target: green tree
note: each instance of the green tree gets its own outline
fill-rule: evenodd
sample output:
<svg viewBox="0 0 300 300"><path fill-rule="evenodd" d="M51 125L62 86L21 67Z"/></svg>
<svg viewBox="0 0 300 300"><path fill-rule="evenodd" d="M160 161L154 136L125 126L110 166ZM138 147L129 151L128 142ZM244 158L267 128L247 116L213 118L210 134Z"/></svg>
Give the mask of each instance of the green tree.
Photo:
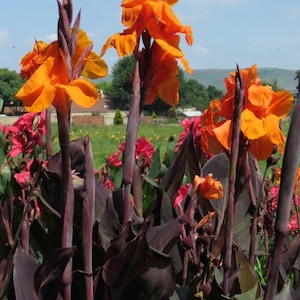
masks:
<svg viewBox="0 0 300 300"><path fill-rule="evenodd" d="M96 84L96 85L98 89L98 90L102 90L104 94L108 94L106 95L110 96L110 92L112 87L112 82L106 81L102 81Z"/></svg>
<svg viewBox="0 0 300 300"><path fill-rule="evenodd" d="M116 125L122 125L123 123L123 117L119 108L117 109L116 109L114 118L113 120L113 124Z"/></svg>
<svg viewBox="0 0 300 300"><path fill-rule="evenodd" d="M180 106L183 107L195 107L200 110L201 110L205 109L208 105L210 100L209 97L208 92L205 86L194 79L190 79L183 83L185 84L181 87L180 92Z"/></svg>
<svg viewBox="0 0 300 300"><path fill-rule="evenodd" d="M121 110L128 110L129 108L130 99L132 91L132 75L133 73L135 60L133 55L129 55L131 56L126 56L121 59L119 59L113 67L112 72L112 83L108 94L111 100L113 100L116 104Z"/></svg>
<svg viewBox="0 0 300 300"><path fill-rule="evenodd" d="M278 84L278 80L277 79L273 79L269 82L265 81L262 81L262 85L268 85L272 87L273 91L277 91L281 89L279 88Z"/></svg>
<svg viewBox="0 0 300 300"><path fill-rule="evenodd" d="M224 94L223 91L219 90L214 86L212 85L210 85L207 87L208 97L210 101L215 99L219 99L223 97Z"/></svg>
<svg viewBox="0 0 300 300"><path fill-rule="evenodd" d="M15 95L22 86L24 82L20 76L16 71L11 71L6 68L1 68L0 71L0 96L4 101L3 109L6 106L21 106L21 102L16 99L15 100Z"/></svg>

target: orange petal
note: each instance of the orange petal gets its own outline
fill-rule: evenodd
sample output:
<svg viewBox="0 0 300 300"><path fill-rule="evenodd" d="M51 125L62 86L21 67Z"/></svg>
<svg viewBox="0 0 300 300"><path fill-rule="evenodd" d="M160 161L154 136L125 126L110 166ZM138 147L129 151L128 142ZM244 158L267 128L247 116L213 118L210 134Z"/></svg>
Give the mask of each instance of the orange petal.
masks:
<svg viewBox="0 0 300 300"><path fill-rule="evenodd" d="M103 77L107 76L108 72L108 67L105 61L99 56L96 53L92 52L89 55L82 72L81 75L91 79L94 79Z"/></svg>
<svg viewBox="0 0 300 300"><path fill-rule="evenodd" d="M216 138L219 142L226 150L230 150L231 148L232 127L232 120L226 120L221 122L216 126L214 126L213 131L215 135Z"/></svg>
<svg viewBox="0 0 300 300"><path fill-rule="evenodd" d="M102 57L106 51L108 49L112 47L116 49L119 56L122 57L126 55L130 55L133 51L135 48L137 44L137 36L135 30L131 33L127 31L124 31L124 33L118 33L111 36L107 41L103 47L100 54L100 57Z"/></svg>
<svg viewBox="0 0 300 300"><path fill-rule="evenodd" d="M267 115L263 120L264 125L266 132L266 136L271 140L269 141L278 146L278 150L283 154L284 151L285 137L282 132L279 126L279 118L274 115L270 114L271 115Z"/></svg>
<svg viewBox="0 0 300 300"><path fill-rule="evenodd" d="M23 103L25 109L29 112L41 112L50 107L55 96L55 87L51 85L46 85L42 88L41 88L40 92L34 93L37 95L31 94L32 98L24 100Z"/></svg>
<svg viewBox="0 0 300 300"><path fill-rule="evenodd" d="M252 85L248 88L248 99L250 102L252 104L259 107L266 108L269 106L273 98L273 92L271 87L270 86Z"/></svg>
<svg viewBox="0 0 300 300"><path fill-rule="evenodd" d="M73 101L80 106L86 108L88 108L94 105L99 98L99 94L97 89L94 84L83 78L79 78L79 79L72 80L69 85L60 86L63 88L70 98Z"/></svg>
<svg viewBox="0 0 300 300"><path fill-rule="evenodd" d="M280 90L282 91L277 91L273 93L273 99L270 105L266 110L266 114L273 114L277 116L281 119L287 116L291 109L293 105L294 97L292 94L286 91Z"/></svg>
<svg viewBox="0 0 300 300"><path fill-rule="evenodd" d="M250 146L249 149L253 156L258 160L264 160L270 157L273 151L274 147L274 145L267 136L264 136L260 138L259 139L250 141L249 146Z"/></svg>
<svg viewBox="0 0 300 300"><path fill-rule="evenodd" d="M241 116L241 130L247 139L254 140L259 138L265 135L267 133L266 132L263 125L263 122L260 118L259 120L252 111L248 109L244 109Z"/></svg>
<svg viewBox="0 0 300 300"><path fill-rule="evenodd" d="M37 98L39 97L43 90L44 86L50 85L50 82L49 73L53 67L54 59L53 57L49 57L45 63L40 66L20 89L15 96L18 100L22 101L27 108L36 101Z"/></svg>

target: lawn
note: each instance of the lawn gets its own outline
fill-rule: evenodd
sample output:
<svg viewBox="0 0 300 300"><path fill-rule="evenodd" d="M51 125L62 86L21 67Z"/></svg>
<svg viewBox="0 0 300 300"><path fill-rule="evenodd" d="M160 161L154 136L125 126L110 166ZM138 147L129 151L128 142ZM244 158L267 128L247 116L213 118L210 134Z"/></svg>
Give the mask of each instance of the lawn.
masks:
<svg viewBox="0 0 300 300"><path fill-rule="evenodd" d="M105 161L106 157L116 151L121 142L125 141L126 125L116 125L97 127L99 126L86 126L72 125L70 135L72 140L89 134L91 138L94 157L95 169L99 168ZM176 141L177 141L182 130L183 130L183 126L179 124L149 125L141 124L139 128L138 137L145 136L152 143L155 148L160 146L161 152L161 158L165 151L168 140L172 135ZM54 153L58 151L59 147L58 144L57 127L55 123L53 126L53 137L54 143L53 145ZM282 122L282 131L287 136L289 125L289 120L287 119ZM265 168L265 161L259 163L262 172ZM279 162L280 167L282 163L282 157Z"/></svg>
<svg viewBox="0 0 300 300"><path fill-rule="evenodd" d="M95 169L99 168L105 161L106 157L116 151L121 143L125 140L126 129L126 125L116 125L97 127L99 126L86 126L72 125L70 135L72 140L87 135L89 135L91 139L94 158ZM183 128L180 124L149 125L141 124L139 128L138 137L145 136L152 143L155 148L160 146L161 152L161 156L163 156L169 138L172 137L177 141ZM58 151L59 147L58 144L57 127L54 123L53 130L53 149L54 153Z"/></svg>

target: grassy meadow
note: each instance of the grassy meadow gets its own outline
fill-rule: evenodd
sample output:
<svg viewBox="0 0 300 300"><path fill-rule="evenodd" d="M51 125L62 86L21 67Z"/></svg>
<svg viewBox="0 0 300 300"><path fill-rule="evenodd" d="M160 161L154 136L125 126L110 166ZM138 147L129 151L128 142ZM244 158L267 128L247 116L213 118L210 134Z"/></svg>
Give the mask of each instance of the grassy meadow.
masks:
<svg viewBox="0 0 300 300"><path fill-rule="evenodd" d="M125 141L126 125L96 126L86 126L72 125L71 127L70 134L71 140L88 135L91 137L95 168L99 168L105 161L106 157L110 154L114 153L118 148L121 142ZM182 130L184 129L182 125L178 124L150 125L141 124L139 128L138 137L144 136L152 143L155 148L159 146L161 150L161 156L163 156L168 140L172 135L176 142L177 141ZM59 149L57 130L56 124L53 125L53 152L56 153Z"/></svg>
<svg viewBox="0 0 300 300"><path fill-rule="evenodd" d="M72 125L70 134L71 140L88 135L90 136L92 143L94 157L95 169L97 169L104 163L107 156L115 152L118 148L121 142L125 141L126 125L116 125L97 127L99 126L86 126ZM163 157L168 140L172 135L176 142L177 141L182 130L183 130L183 126L179 124L149 125L145 124L141 124L139 128L138 137L145 136L152 143L155 148L160 146L161 157ZM57 127L55 123L53 126L53 150L55 154L59 149L57 131ZM287 119L282 122L282 130L287 137L289 125L289 120ZM263 173L266 163L264 160L258 163ZM279 161L279 167L282 163L282 156Z"/></svg>

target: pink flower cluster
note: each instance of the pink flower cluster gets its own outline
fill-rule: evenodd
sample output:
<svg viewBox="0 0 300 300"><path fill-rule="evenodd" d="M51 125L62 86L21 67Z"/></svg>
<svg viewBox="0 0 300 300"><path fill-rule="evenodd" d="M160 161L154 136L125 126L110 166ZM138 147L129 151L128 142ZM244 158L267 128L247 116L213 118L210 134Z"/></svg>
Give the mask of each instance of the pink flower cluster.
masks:
<svg viewBox="0 0 300 300"><path fill-rule="evenodd" d="M298 196L296 195L295 194L291 200L291 203L292 208L291 214L290 221L288 225L288 230L291 231L299 231L297 209L292 209L296 207L295 206L295 205L300 206L299 200L300 200ZM269 194L270 198L268 202L267 201L266 209L269 214L275 213L277 209L278 200L279 194L279 185L275 184L270 190Z"/></svg>
<svg viewBox="0 0 300 300"><path fill-rule="evenodd" d="M137 140L136 143L136 148L135 155L136 161L141 169L143 169L147 168L151 165L152 161L152 157L155 152L155 150L152 144L143 136ZM116 168L120 168L122 165L122 154L125 148L125 142L122 142L116 152L108 156L107 160L109 164L110 164L116 167Z"/></svg>
<svg viewBox="0 0 300 300"><path fill-rule="evenodd" d="M174 151L177 153L184 140L184 139L188 133L192 130L193 138L195 145L196 150L200 144L201 128L201 118L199 117L195 117L190 119L186 118L181 122L181 124L184 128L179 137L179 139Z"/></svg>
<svg viewBox="0 0 300 300"><path fill-rule="evenodd" d="M27 154L32 153L36 145L43 146L43 141L42 136L45 135L45 112L39 114L31 113L27 113L23 115L14 123L10 126L6 126L2 125L0 127L3 133L5 141L7 148L6 150L9 157L15 157L21 154L24 156L25 152Z"/></svg>
<svg viewBox="0 0 300 300"><path fill-rule="evenodd" d="M24 188L31 184L32 179L31 177L30 168L34 159L33 156L34 150L36 146L43 146L43 136L45 136L45 126L46 122L45 117L45 112L37 114L33 113L27 113L23 115L15 122L9 126L0 125L4 138L5 145L4 145L6 154L15 179Z"/></svg>

